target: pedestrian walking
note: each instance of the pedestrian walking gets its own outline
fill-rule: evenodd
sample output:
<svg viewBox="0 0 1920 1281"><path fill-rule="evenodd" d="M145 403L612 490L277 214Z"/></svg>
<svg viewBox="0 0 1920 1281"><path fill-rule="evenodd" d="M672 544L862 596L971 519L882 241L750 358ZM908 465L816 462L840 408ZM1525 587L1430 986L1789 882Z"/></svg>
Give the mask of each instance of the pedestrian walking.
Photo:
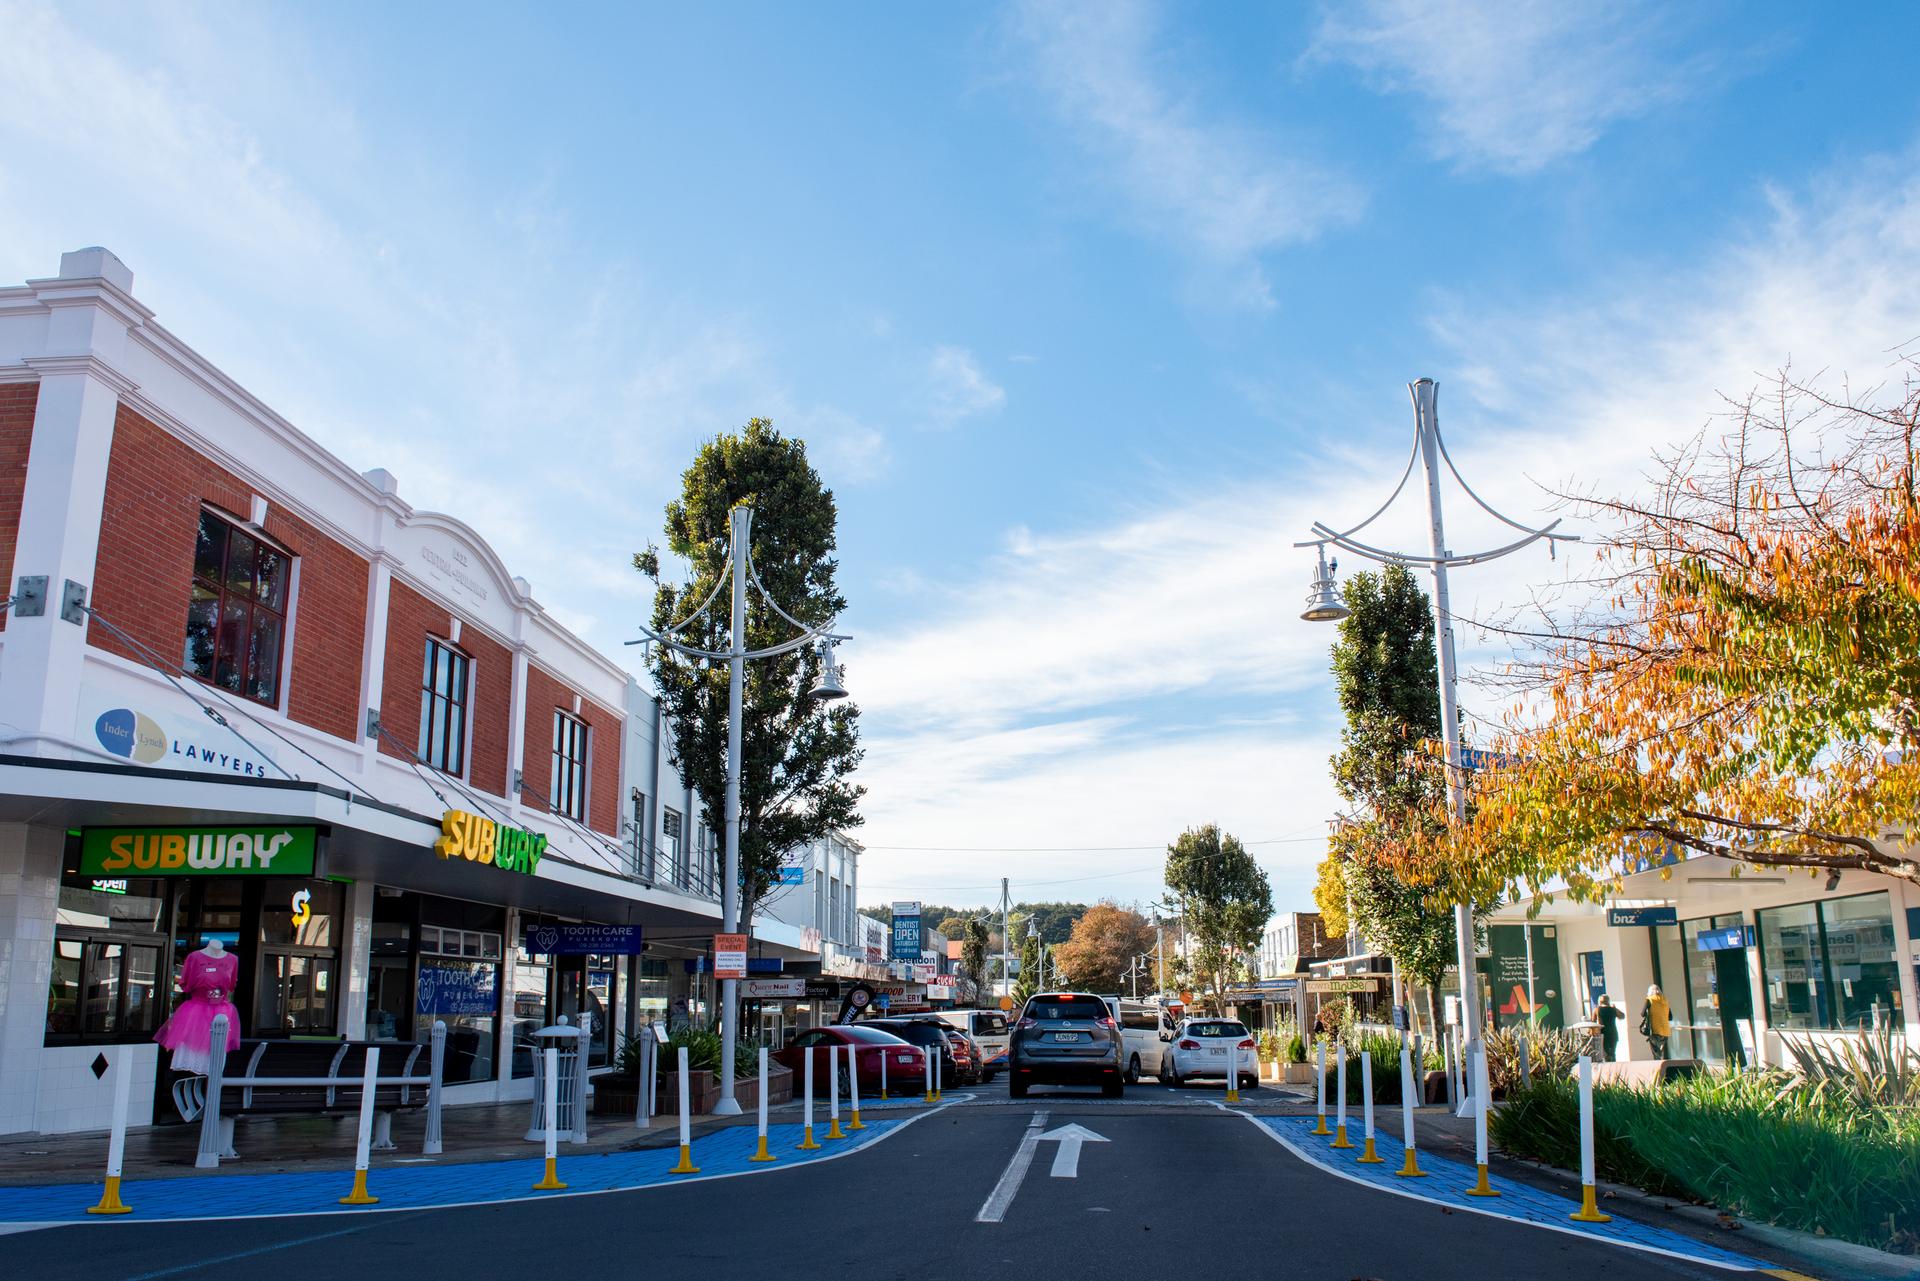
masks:
<svg viewBox="0 0 1920 1281"><path fill-rule="evenodd" d="M1619 1038L1619 1026L1622 1016L1620 1010L1611 1004L1609 997L1604 993L1598 997L1593 1016L1600 1025L1604 1060L1609 1062L1616 1061Z"/></svg>
<svg viewBox="0 0 1920 1281"><path fill-rule="evenodd" d="M1671 1034L1671 1009L1658 984L1648 986L1640 1022L1640 1030L1649 1042L1655 1060L1665 1060L1668 1056L1669 1042Z"/></svg>

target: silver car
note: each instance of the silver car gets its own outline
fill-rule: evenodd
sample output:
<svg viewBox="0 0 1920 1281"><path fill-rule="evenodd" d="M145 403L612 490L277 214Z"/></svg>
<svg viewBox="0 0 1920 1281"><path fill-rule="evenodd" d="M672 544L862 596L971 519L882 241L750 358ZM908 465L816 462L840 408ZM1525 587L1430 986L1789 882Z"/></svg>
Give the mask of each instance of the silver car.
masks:
<svg viewBox="0 0 1920 1281"><path fill-rule="evenodd" d="M1008 1074L1010 1097L1023 1098L1032 1084L1098 1084L1107 1097L1119 1097L1124 1091L1122 1034L1105 1000L1100 996L1079 992L1038 993L1028 1000L1010 1034Z"/></svg>

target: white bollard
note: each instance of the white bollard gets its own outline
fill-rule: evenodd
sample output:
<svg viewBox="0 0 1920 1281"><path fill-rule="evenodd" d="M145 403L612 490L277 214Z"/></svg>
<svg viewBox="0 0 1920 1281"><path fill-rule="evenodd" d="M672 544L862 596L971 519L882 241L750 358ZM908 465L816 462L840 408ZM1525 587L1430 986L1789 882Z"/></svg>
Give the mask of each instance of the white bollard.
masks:
<svg viewBox="0 0 1920 1281"><path fill-rule="evenodd" d="M935 1100L934 1069L934 1061L932 1047L922 1047L923 1061L925 1080L925 1102L931 1103Z"/></svg>
<svg viewBox="0 0 1920 1281"><path fill-rule="evenodd" d="M1612 1216L1600 1212L1596 1206L1592 1064L1590 1056L1582 1055L1578 1060L1582 1201L1581 1209L1568 1217L1576 1221L1598 1223L1610 1221Z"/></svg>
<svg viewBox="0 0 1920 1281"><path fill-rule="evenodd" d="M1469 1065L1472 1074L1471 1095L1474 1109L1477 1177L1475 1185L1468 1190L1468 1195L1482 1197L1495 1197L1501 1194L1490 1185L1488 1165L1488 1114L1489 1082L1484 1042L1476 1041L1471 1045Z"/></svg>
<svg viewBox="0 0 1920 1281"><path fill-rule="evenodd" d="M117 1056L118 1062L115 1068L114 1100L104 1190L100 1201L87 1209L88 1214L115 1215L129 1213L131 1208L123 1203L119 1194L123 1167L124 1141L128 1117L133 1054L131 1046L122 1046Z"/></svg>
<svg viewBox="0 0 1920 1281"><path fill-rule="evenodd" d="M376 1046L367 1050L363 1073L353 1187L347 1196L339 1199L339 1203L345 1205L368 1205L377 1203L378 1199L368 1194L367 1179L376 1087L379 1050Z"/></svg>
<svg viewBox="0 0 1920 1281"><path fill-rule="evenodd" d="M1382 1159L1378 1157L1375 1150L1374 1129L1374 1099L1373 1094L1370 1051L1364 1049L1361 1053L1363 1108L1364 1146L1362 1154L1357 1160L1361 1163L1381 1163Z"/></svg>
<svg viewBox="0 0 1920 1281"><path fill-rule="evenodd" d="M860 1130L866 1128L860 1118L858 1079L858 1047L850 1044L847 1051L849 1064L848 1071L850 1120L848 1130Z"/></svg>
<svg viewBox="0 0 1920 1281"><path fill-rule="evenodd" d="M818 1051L810 1047L806 1052L804 1071L803 1140L796 1148L803 1151L816 1150L821 1146L815 1141L813 1133L814 1067Z"/></svg>
<svg viewBox="0 0 1920 1281"><path fill-rule="evenodd" d="M879 1099L884 1100L888 1099L888 1082L887 1078L888 1064L888 1053L886 1047L882 1046L879 1053L880 1061L880 1082Z"/></svg>
<svg viewBox="0 0 1920 1281"><path fill-rule="evenodd" d="M1424 1172L1418 1169L1416 1158L1416 1138L1414 1118L1415 1096L1416 1087L1412 1056L1404 1045L1400 1052L1401 1062L1404 1160L1402 1169L1395 1174L1400 1177L1424 1177Z"/></svg>
<svg viewBox="0 0 1920 1281"><path fill-rule="evenodd" d="M542 1180L533 1186L534 1190L563 1190L567 1185L557 1180L558 1048L550 1045L542 1051L544 1058L544 1172Z"/></svg>
<svg viewBox="0 0 1920 1281"><path fill-rule="evenodd" d="M829 1096L829 1128L825 1138L830 1140L843 1139L845 1135L841 1128L839 1118L839 1070L838 1065L841 1047L836 1045L828 1047Z"/></svg>
<svg viewBox="0 0 1920 1281"><path fill-rule="evenodd" d="M1326 1042L1321 1040L1317 1042L1316 1095L1317 1122L1312 1134L1318 1136L1325 1136L1329 1134L1326 1121Z"/></svg>
<svg viewBox="0 0 1920 1281"><path fill-rule="evenodd" d="M1347 1092L1347 1057L1343 1042L1336 1042L1337 1091L1335 1139L1330 1146L1336 1149L1349 1149L1353 1147L1346 1134Z"/></svg>
<svg viewBox="0 0 1920 1281"><path fill-rule="evenodd" d="M759 1083L757 1110L758 1135L756 1153L748 1159L753 1162L770 1162L775 1159L768 1151L768 1051L763 1045L758 1051Z"/></svg>
<svg viewBox="0 0 1920 1281"><path fill-rule="evenodd" d="M677 1063L679 1113L679 1162L669 1173L682 1174L698 1173L699 1169L691 1163L691 1137L690 1078L688 1050L685 1046L678 1048Z"/></svg>

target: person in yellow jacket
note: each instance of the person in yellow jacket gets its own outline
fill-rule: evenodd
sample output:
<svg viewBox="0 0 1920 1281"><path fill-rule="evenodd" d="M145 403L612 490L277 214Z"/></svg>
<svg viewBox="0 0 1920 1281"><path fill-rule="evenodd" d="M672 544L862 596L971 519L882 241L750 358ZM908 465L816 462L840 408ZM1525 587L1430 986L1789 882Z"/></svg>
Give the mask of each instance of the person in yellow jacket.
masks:
<svg viewBox="0 0 1920 1281"><path fill-rule="evenodd" d="M1672 1028L1670 1007L1659 986L1655 984L1648 987L1639 1028L1649 1042L1656 1060L1665 1060L1668 1056L1669 1040Z"/></svg>

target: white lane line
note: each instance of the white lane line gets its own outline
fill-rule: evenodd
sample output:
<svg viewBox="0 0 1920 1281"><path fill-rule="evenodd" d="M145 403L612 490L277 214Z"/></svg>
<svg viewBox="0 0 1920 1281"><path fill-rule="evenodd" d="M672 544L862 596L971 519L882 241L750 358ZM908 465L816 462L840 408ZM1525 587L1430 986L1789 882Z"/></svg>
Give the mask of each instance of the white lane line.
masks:
<svg viewBox="0 0 1920 1281"><path fill-rule="evenodd" d="M1569 1226L1527 1218L1481 1205L1451 1202L1413 1190L1373 1182L1322 1162L1250 1113L1215 1102L1221 1111L1241 1116L1305 1164L1345 1180L1374 1190L1441 1207L1449 1211L1462 1211L1563 1234L1598 1244L1615 1246L1733 1272L1749 1272L1765 1266L1765 1261L1756 1260L1751 1264L1739 1264L1698 1255L1691 1255L1662 1243L1643 1242L1615 1236L1608 1236ZM1668 1229L1657 1229L1684 1241L1685 1236Z"/></svg>
<svg viewBox="0 0 1920 1281"><path fill-rule="evenodd" d="M1000 1223L1018 1191L1031 1164L1048 1113L1042 1109L1033 1115L1019 1145L992 1191L976 1215L976 1223Z"/></svg>

